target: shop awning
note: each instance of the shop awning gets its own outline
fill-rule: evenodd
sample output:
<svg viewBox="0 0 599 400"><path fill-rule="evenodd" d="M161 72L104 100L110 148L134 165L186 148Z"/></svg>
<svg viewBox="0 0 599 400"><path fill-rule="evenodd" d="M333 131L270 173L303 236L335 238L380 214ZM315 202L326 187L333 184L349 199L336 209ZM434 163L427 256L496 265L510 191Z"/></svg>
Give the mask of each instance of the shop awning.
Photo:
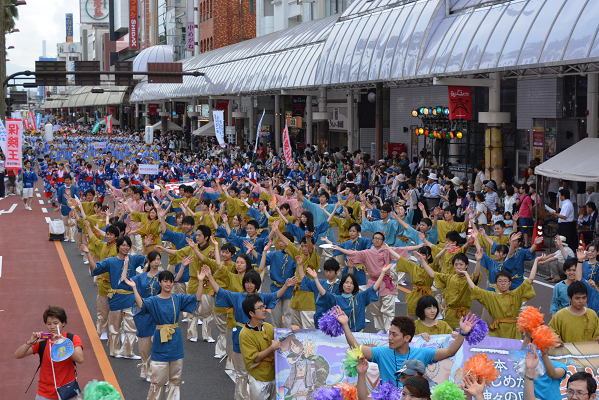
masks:
<svg viewBox="0 0 599 400"><path fill-rule="evenodd" d="M445 0L355 0L344 14L304 23L292 28L203 53L183 61L183 69L187 71L199 70L205 73L204 77L184 77L183 84L148 84L146 78L137 85L131 97L132 102L215 95L265 94L287 89L301 89L321 87L355 87L365 83L402 81L435 77L464 76L487 72L522 71L533 68L545 68L557 73L571 65L597 63L599 58L599 1L585 0L451 0L448 14Z"/></svg>
<svg viewBox="0 0 599 400"><path fill-rule="evenodd" d="M561 152L547 161L537 166L534 172L543 176L567 180L582 182L599 182L599 170L596 165L599 165L599 138L586 138Z"/></svg>
<svg viewBox="0 0 599 400"><path fill-rule="evenodd" d="M210 121L205 125L200 127L192 132L192 134L198 136L215 137L216 135L214 126L214 122Z"/></svg>
<svg viewBox="0 0 599 400"><path fill-rule="evenodd" d="M167 120L167 131L181 131L183 130L182 127L181 127L169 120ZM161 121L151 126L155 129L153 130L161 130L162 132L162 121Z"/></svg>

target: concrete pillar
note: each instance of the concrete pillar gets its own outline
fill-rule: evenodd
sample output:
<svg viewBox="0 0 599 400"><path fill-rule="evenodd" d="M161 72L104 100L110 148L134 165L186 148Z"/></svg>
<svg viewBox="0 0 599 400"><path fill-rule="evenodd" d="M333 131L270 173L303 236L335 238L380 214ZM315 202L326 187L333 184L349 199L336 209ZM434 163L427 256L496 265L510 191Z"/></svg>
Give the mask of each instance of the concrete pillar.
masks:
<svg viewBox="0 0 599 400"><path fill-rule="evenodd" d="M599 75L595 74L587 74L587 108L588 112L587 123L587 134L589 138L598 138L598 119L599 117L598 100Z"/></svg>
<svg viewBox="0 0 599 400"><path fill-rule="evenodd" d="M232 126L232 120L233 104L233 100L229 100L228 102L227 117L227 126Z"/></svg>
<svg viewBox="0 0 599 400"><path fill-rule="evenodd" d="M245 137L244 132L245 118L235 118L235 128L237 140L237 145L241 147L242 152L245 148ZM242 99L240 95L237 101L237 111L242 113Z"/></svg>
<svg viewBox="0 0 599 400"><path fill-rule="evenodd" d="M375 124L375 137L376 155L375 160L379 160L383 158L383 147L384 143L383 134L383 84L380 82L376 84L376 91Z"/></svg>
<svg viewBox="0 0 599 400"><path fill-rule="evenodd" d="M349 153L354 151L353 135L354 127L354 93L352 89L348 89L347 96L347 116L348 120L347 133L347 144Z"/></svg>
<svg viewBox="0 0 599 400"><path fill-rule="evenodd" d="M135 103L134 120L135 131L139 130L139 103Z"/></svg>
<svg viewBox="0 0 599 400"><path fill-rule="evenodd" d="M187 113L187 102L185 102L185 106L183 116L183 127L184 129L187 125L188 116Z"/></svg>
<svg viewBox="0 0 599 400"><path fill-rule="evenodd" d="M489 179L494 179L499 185L503 178L503 146L502 139L501 124L494 124L488 123L485 133L485 176ZM499 73L490 73L488 78L493 80L493 86L489 88L489 112L500 112L500 105L501 101L500 92L500 86L501 82Z"/></svg>
<svg viewBox="0 0 599 400"><path fill-rule="evenodd" d="M318 152L323 153L327 150L328 140L328 136L329 124L328 120L319 120L317 124L317 136L316 143L318 147ZM327 88L320 88L320 93L318 99L318 105L319 113L326 114L327 110Z"/></svg>
<svg viewBox="0 0 599 400"><path fill-rule="evenodd" d="M255 101L257 97L255 96L250 96L249 120L250 139L250 143L254 146L255 145L256 137L256 121L255 123L256 116L256 112Z"/></svg>
<svg viewBox="0 0 599 400"><path fill-rule="evenodd" d="M306 96L306 143L313 145L314 143L313 139L312 114L312 97L313 96L310 95Z"/></svg>
<svg viewBox="0 0 599 400"><path fill-rule="evenodd" d="M278 154L281 147L281 115L280 94L275 94L274 114L275 124L275 129L274 133L275 139L275 147L274 151ZM282 157L284 155L280 154L278 155Z"/></svg>

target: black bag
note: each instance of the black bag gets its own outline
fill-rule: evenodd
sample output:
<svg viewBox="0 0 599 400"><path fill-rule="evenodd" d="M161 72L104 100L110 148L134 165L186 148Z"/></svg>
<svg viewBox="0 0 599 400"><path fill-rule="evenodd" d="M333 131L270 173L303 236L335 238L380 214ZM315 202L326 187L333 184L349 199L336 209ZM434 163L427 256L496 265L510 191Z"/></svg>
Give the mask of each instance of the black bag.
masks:
<svg viewBox="0 0 599 400"><path fill-rule="evenodd" d="M80 388L76 379L75 380L57 388L57 392L59 396L59 399L69 399L78 396L81 392ZM39 370L40 370L44 354L47 343L47 339L40 342L39 349L39 355L40 361L37 369L32 380L25 393L29 390ZM67 332L67 338L72 341L74 337L74 334ZM73 361L75 368L75 374L77 379L77 370L76 363Z"/></svg>

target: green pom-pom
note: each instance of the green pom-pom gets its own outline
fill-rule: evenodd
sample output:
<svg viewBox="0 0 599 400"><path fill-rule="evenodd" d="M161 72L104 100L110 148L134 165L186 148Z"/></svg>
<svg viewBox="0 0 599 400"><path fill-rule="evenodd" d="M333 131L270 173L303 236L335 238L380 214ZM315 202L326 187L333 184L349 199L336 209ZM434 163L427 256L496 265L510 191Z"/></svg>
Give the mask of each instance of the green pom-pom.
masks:
<svg viewBox="0 0 599 400"><path fill-rule="evenodd" d="M86 385L83 392L83 396L84 400L122 400L120 393L111 385L108 382L102 381L93 380Z"/></svg>
<svg viewBox="0 0 599 400"><path fill-rule="evenodd" d="M465 396L464 392L454 383L449 381L443 381L437 385L432 388L433 392L431 396L431 400L464 400Z"/></svg>

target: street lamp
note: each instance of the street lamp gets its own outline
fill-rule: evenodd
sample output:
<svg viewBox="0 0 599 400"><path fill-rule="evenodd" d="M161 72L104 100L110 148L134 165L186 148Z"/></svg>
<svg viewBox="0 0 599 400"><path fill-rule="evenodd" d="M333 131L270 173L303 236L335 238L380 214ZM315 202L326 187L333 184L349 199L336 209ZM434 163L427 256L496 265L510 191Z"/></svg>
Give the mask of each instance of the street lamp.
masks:
<svg viewBox="0 0 599 400"><path fill-rule="evenodd" d="M15 47L11 45L11 46L8 47L8 49L14 49Z"/></svg>

